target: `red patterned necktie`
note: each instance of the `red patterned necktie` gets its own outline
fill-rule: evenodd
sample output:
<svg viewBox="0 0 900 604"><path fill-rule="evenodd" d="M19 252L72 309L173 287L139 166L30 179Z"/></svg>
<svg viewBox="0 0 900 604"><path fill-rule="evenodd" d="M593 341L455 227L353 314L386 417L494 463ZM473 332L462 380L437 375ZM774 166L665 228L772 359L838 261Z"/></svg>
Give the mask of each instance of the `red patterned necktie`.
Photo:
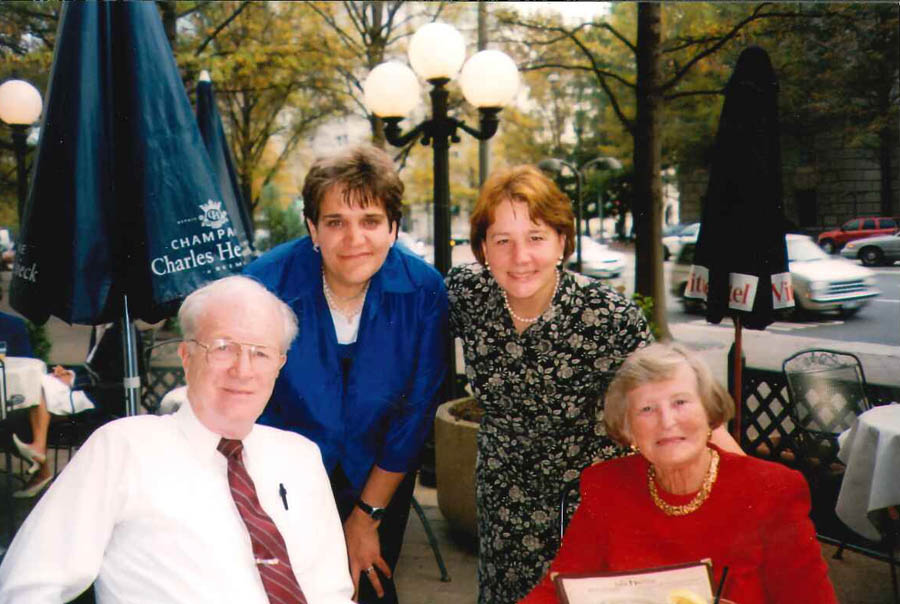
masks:
<svg viewBox="0 0 900 604"><path fill-rule="evenodd" d="M270 603L275 604L306 604L307 602L292 570L284 540L277 527L260 505L253 482L247 471L242 458L242 441L222 438L217 448L227 459L228 467L228 480L234 502L249 533L258 570Z"/></svg>

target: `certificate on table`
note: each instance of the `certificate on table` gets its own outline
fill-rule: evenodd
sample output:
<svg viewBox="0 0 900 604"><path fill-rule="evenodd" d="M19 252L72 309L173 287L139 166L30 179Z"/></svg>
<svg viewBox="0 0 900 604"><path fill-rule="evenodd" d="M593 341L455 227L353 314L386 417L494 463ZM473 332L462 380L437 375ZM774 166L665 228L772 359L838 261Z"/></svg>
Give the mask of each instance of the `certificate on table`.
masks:
<svg viewBox="0 0 900 604"><path fill-rule="evenodd" d="M680 591L691 591L704 602L712 602L711 560L706 560L670 566L611 573L610 572L586 574L558 574L553 578L561 604L663 604L673 601L669 598Z"/></svg>

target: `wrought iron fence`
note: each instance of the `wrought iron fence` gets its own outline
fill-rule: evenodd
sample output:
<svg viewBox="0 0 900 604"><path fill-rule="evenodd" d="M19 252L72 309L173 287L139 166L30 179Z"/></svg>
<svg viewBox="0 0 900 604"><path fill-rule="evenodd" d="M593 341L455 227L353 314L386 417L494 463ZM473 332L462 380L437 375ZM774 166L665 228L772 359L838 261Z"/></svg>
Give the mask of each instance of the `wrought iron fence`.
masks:
<svg viewBox="0 0 900 604"><path fill-rule="evenodd" d="M745 367L743 374L742 384L743 396L741 439L741 446L752 455L796 466L794 439L795 428L788 410L789 401L786 381L782 372ZM867 384L866 395L873 406L881 405L893 401L900 400L900 387L871 384Z"/></svg>

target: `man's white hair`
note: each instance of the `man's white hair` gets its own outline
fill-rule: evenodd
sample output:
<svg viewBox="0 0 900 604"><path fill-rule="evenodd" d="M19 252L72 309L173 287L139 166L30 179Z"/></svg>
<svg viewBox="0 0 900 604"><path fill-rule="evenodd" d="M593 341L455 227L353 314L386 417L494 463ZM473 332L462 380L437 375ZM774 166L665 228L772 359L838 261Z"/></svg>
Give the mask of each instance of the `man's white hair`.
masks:
<svg viewBox="0 0 900 604"><path fill-rule="evenodd" d="M255 279L241 274L220 279L199 288L186 297L178 311L178 320L185 340L193 339L196 335L198 322L210 305L222 300L241 300L253 296L273 305L281 317L283 325L281 353L286 352L298 332L298 320L292 309Z"/></svg>

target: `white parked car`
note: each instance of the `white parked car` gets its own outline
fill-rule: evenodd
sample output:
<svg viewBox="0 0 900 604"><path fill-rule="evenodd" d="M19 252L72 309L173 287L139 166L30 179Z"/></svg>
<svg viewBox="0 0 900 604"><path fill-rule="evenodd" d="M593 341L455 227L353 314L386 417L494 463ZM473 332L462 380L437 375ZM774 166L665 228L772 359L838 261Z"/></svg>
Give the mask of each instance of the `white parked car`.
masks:
<svg viewBox="0 0 900 604"><path fill-rule="evenodd" d="M674 259L677 258L683 246L687 243L696 243L699 231L700 222L688 224L673 234L662 237L663 253L664 260Z"/></svg>
<svg viewBox="0 0 900 604"><path fill-rule="evenodd" d="M790 272L794 294L796 310L816 312L837 311L846 317L854 314L881 292L875 287L875 278L873 272L850 261L829 256L808 236L796 234L786 234L786 240ZM695 244L687 243L672 266L670 277L670 290L672 294L680 297L688 310L696 309L703 302L684 298L684 290L693 261Z"/></svg>
<svg viewBox="0 0 900 604"><path fill-rule="evenodd" d="M580 235L582 247L582 274L601 279L612 279L620 276L625 268L626 259L624 254L610 249L604 244L598 243L586 235ZM567 268L574 271L577 263L577 248L567 260Z"/></svg>

